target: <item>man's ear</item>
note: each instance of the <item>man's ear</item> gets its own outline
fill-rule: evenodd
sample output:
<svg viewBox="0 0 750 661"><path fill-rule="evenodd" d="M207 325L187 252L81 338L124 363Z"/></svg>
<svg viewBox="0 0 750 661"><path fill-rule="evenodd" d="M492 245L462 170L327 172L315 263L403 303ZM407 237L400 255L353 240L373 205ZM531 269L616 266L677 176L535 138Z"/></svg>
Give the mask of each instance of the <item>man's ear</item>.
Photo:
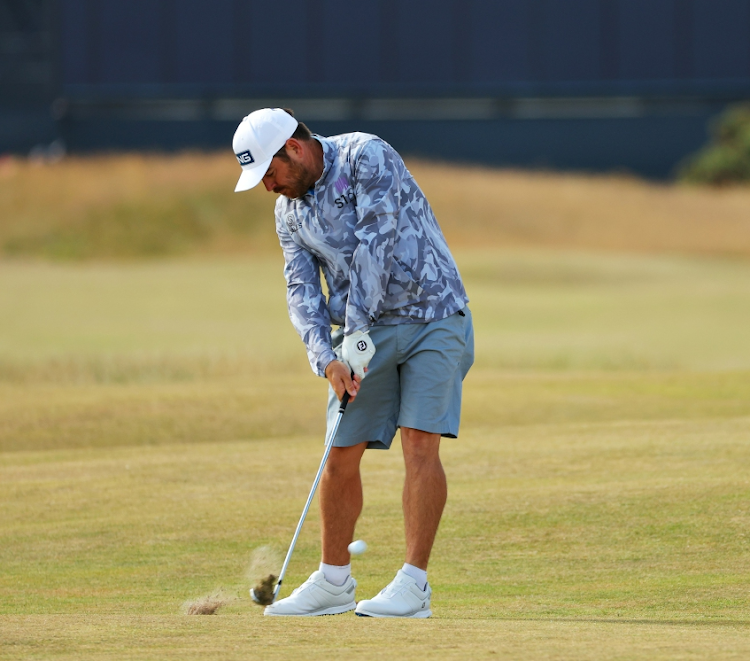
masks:
<svg viewBox="0 0 750 661"><path fill-rule="evenodd" d="M299 160L302 155L303 151L303 146L300 141L294 138L288 138L285 144L286 151L288 155L292 156L295 160Z"/></svg>

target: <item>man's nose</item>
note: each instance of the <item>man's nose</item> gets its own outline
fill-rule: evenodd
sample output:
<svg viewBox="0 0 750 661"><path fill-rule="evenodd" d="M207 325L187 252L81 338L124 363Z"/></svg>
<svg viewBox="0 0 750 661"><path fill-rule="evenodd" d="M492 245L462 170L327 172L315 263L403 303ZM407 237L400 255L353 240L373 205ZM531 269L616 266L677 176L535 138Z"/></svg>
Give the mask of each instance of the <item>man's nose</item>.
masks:
<svg viewBox="0 0 750 661"><path fill-rule="evenodd" d="M267 191L270 192L272 191L275 185L275 184L272 180L263 178L263 183Z"/></svg>

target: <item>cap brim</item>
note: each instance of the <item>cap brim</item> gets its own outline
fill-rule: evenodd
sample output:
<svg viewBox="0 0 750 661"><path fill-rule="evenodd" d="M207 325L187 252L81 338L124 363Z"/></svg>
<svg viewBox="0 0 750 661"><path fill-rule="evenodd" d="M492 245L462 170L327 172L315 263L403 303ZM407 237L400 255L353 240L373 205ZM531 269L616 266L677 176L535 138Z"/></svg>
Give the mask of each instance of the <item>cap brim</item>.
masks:
<svg viewBox="0 0 750 661"><path fill-rule="evenodd" d="M241 175L235 188L235 192L242 192L254 188L262 179L265 175L273 159L273 156L269 159L259 163L253 167L242 171Z"/></svg>

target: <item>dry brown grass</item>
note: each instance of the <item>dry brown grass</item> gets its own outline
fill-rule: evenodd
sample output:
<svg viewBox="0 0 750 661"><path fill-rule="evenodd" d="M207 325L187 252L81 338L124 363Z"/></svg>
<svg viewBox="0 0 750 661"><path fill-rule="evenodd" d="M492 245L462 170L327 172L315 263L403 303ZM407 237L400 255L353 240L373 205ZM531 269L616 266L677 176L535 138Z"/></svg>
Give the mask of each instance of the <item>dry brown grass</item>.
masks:
<svg viewBox="0 0 750 661"><path fill-rule="evenodd" d="M4 202L17 210L44 211L55 209L60 213L81 213L93 206L103 206L121 201L146 198L172 192L188 192L195 189L224 184L229 189L238 167L229 154L184 153L178 156L134 154L69 157L59 163L41 164L23 159L6 159L0 167L0 182L13 184L5 193Z"/></svg>
<svg viewBox="0 0 750 661"><path fill-rule="evenodd" d="M75 259L88 258L122 258L191 252L249 251L276 245L272 219L273 199L256 194L237 196L232 192L239 168L230 153L158 155L127 154L68 158L61 162L43 165L20 159L5 159L0 165L0 247L5 254Z"/></svg>
<svg viewBox="0 0 750 661"><path fill-rule="evenodd" d="M750 187L716 189L651 183L625 176L599 176L528 172L449 166L417 162L409 166L434 208L452 246L537 246L635 251L661 251L710 254L750 254Z"/></svg>
<svg viewBox="0 0 750 661"><path fill-rule="evenodd" d="M236 196L232 190L240 169L228 151L208 154L156 155L115 155L68 159L56 164L38 165L22 160L5 159L0 165L0 253L74 259L97 258L132 258L141 256L203 252L237 252L277 250L272 217L274 198L262 189ZM750 255L750 187L715 189L651 183L625 176L600 176L514 171L410 161L409 166L433 205L453 247L538 246L636 251L663 251L712 254Z"/></svg>

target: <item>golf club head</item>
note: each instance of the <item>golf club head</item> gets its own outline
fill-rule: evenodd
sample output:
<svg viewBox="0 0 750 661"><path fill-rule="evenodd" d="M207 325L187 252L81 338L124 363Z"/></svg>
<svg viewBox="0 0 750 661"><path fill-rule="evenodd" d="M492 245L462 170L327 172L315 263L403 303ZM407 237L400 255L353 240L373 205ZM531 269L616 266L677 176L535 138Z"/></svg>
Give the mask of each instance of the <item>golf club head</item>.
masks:
<svg viewBox="0 0 750 661"><path fill-rule="evenodd" d="M257 604L264 607L273 604L273 596L270 600L264 595L258 595L253 587L250 590L250 595L253 601Z"/></svg>

